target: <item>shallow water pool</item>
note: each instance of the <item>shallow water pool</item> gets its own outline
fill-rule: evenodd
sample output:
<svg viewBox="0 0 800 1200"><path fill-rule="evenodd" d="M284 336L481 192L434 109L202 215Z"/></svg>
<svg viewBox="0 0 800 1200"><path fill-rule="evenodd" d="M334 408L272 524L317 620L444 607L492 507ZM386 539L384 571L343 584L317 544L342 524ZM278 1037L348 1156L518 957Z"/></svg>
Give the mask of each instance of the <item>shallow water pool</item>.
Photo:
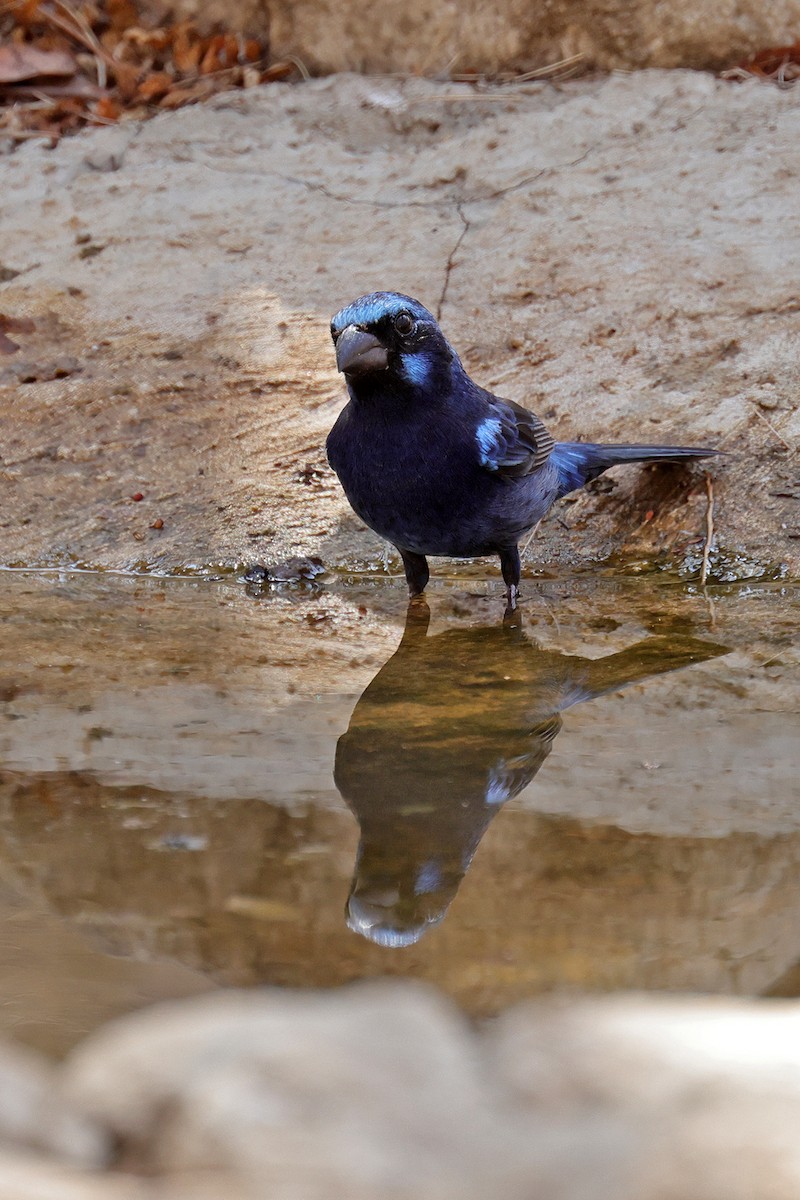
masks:
<svg viewBox="0 0 800 1200"><path fill-rule="evenodd" d="M698 590L667 578L629 578L609 572L529 581L517 617L505 620L497 585L444 579L409 611L400 581L335 578L327 587L250 594L238 583L3 572L0 583L0 1029L57 1054L109 1016L157 999L227 985L325 986L385 973L433 980L473 1014L488 1014L535 992L633 988L800 995L800 812L797 630L800 589L789 584L754 583Z"/></svg>

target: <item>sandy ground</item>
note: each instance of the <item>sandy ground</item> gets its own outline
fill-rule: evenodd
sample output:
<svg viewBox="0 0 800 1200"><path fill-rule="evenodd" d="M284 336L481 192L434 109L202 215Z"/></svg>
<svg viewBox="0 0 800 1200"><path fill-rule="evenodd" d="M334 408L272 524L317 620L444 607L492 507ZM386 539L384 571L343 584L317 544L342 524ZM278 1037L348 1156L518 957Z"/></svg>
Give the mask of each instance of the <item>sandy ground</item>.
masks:
<svg viewBox="0 0 800 1200"><path fill-rule="evenodd" d="M295 551L318 553L331 566L376 567L383 547L351 514L324 459L324 439L344 399L326 332L331 312L360 292L387 286L415 294L434 309L477 380L535 409L560 438L711 442L730 452L713 470L718 575L760 573L765 565L795 572L800 558L796 445L800 303L792 264L800 252L793 167L800 123L800 93L757 83L734 85L698 73L652 71L583 82L478 93L462 85L347 76L233 94L144 124L88 133L49 149L31 144L0 159L0 313L34 319L36 332L13 335L21 349L0 359L1 564L68 563L167 570L277 560ZM543 523L530 561L566 563L618 554L644 562L660 557L695 569L707 522L704 472L626 470L605 490L563 504Z"/></svg>

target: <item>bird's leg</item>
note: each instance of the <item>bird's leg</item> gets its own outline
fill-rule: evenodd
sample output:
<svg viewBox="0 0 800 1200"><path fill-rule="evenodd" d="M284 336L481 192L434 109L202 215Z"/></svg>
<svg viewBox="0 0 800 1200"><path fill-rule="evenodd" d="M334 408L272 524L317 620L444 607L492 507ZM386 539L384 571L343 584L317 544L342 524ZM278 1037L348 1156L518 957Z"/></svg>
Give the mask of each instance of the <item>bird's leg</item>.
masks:
<svg viewBox="0 0 800 1200"><path fill-rule="evenodd" d="M412 598L423 593L429 578L429 570L426 558L422 555L398 548L402 559L409 589L409 593Z"/></svg>
<svg viewBox="0 0 800 1200"><path fill-rule="evenodd" d="M518 547L514 546L501 548L499 553L502 575L506 586L507 610L513 612L515 608L519 592L519 585L521 568Z"/></svg>

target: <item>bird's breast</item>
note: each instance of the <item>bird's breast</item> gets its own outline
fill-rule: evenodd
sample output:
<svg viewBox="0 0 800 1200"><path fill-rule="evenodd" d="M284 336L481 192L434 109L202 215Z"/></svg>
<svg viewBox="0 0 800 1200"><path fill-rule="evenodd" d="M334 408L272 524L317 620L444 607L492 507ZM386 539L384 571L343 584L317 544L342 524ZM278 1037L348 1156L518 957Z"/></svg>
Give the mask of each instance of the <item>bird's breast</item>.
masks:
<svg viewBox="0 0 800 1200"><path fill-rule="evenodd" d="M381 537L406 550L424 554L463 557L493 553L501 545L511 544L539 519L530 481L505 481L481 465L475 443L474 430L463 421L440 413L436 420L410 419L394 420L384 414L365 414L348 405L332 430L327 445L329 462L338 476L349 502L359 517Z"/></svg>

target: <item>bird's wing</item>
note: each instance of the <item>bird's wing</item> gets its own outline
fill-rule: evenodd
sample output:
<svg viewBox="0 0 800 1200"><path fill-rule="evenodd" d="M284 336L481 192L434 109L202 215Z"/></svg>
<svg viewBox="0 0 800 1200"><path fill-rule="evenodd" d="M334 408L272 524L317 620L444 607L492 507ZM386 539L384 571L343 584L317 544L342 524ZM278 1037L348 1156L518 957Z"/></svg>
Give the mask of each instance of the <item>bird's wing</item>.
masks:
<svg viewBox="0 0 800 1200"><path fill-rule="evenodd" d="M503 400L486 393L491 412L476 429L476 437L482 465L505 478L515 478L528 475L545 463L556 442L536 415L513 401Z"/></svg>

